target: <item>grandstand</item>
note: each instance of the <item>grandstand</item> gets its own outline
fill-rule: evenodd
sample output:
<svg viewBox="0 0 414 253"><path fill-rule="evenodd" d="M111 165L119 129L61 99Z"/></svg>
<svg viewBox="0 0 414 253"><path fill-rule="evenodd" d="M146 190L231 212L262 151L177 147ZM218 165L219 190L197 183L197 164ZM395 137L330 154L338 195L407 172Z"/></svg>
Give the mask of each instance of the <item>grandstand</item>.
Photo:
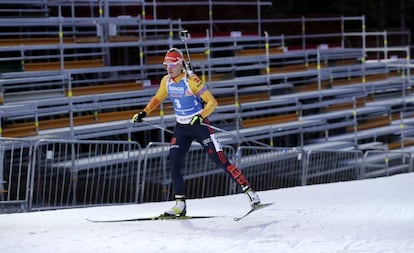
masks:
<svg viewBox="0 0 414 253"><path fill-rule="evenodd" d="M88 1L48 1L22 1L18 5L5 1L2 8L13 9L16 14L3 17L0 50L2 57L1 84L2 137L93 139L99 138L132 139L144 142L135 136L147 136L144 141L159 141L165 138L158 130L128 125L127 120L147 102L164 72L160 64L164 51L172 46L183 47L178 31L191 26L193 36L188 42L193 64L197 73L202 77L218 99L220 107L211 119L219 127L229 130L239 129L237 135L249 130L251 138L263 141L263 126L278 130L273 141L276 145L301 146L317 142L348 138L337 136L369 128L375 137L353 139L355 145L381 140L385 144L398 142L398 128L382 133L380 127L398 125L395 120L403 121L411 116L409 112L410 82L408 70L403 67L409 57L409 44L390 46L386 41L395 41L392 36L405 38L406 34L371 33L364 30L364 17L341 17L324 20L312 18L305 19L305 25L326 24L333 27L342 22L344 28L324 34L302 34L300 42L296 42L299 34L273 34L269 31L260 31L268 22L260 17L243 19L238 21L256 23L258 27L245 31L231 31L233 20L228 20L228 32L216 34L214 29L202 35L203 27L213 27L217 21L199 22L199 28L186 19L157 19L141 15L156 8L143 1ZM170 106L166 103L160 115L166 115L164 120L154 115L154 123L164 122L163 127L172 127L174 123L170 116ZM387 101L396 96L405 97L400 111L385 109ZM345 30L347 23L359 22L359 32ZM384 40L383 46L372 47L370 37ZM283 20L294 28L301 20ZM264 8L270 3L263 1L254 8ZM156 7L160 11L170 5L165 3ZM246 1L239 6L251 7L252 3ZM206 4L198 3L201 8L207 8ZM399 147L393 143L389 147ZM275 23L280 27L283 22Z"/></svg>
<svg viewBox="0 0 414 253"><path fill-rule="evenodd" d="M224 144L229 146L258 145L297 148L308 150L320 149L365 151L373 149L407 151L414 141L410 140L414 133L409 33L370 32L366 30L364 17L296 18L281 20L263 20L259 11L272 3L265 1L240 1L236 6L258 10L242 19L229 16L225 19L208 17L198 20L191 16L165 19L159 17L172 3L168 1L163 2L120 0L90 1L77 0L69 1L20 0L0 2L0 25L0 137L19 138L30 141L46 139L73 140L107 140L136 141L142 146L152 143L169 141L170 134L162 129L172 129L175 123L171 107L168 101L147 119L151 124L132 125L129 121L132 115L144 107L157 88L158 83L165 71L161 64L164 53L170 47L184 47L178 32L187 28L191 34L188 44L193 66L217 98L219 106L209 120L220 130L217 134ZM204 10L231 4L210 0L173 3L186 8L195 5ZM311 29L316 25L321 32L323 26L338 29L317 33ZM306 184L312 178L298 182ZM349 167L344 164L338 170ZM298 179L292 179L288 185Z"/></svg>

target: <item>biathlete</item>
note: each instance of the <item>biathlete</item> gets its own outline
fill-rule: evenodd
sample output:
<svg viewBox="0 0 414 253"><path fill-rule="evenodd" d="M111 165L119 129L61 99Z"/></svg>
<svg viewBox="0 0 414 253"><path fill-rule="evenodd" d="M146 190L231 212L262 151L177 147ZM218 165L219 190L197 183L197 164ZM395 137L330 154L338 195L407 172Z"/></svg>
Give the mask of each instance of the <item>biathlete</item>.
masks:
<svg viewBox="0 0 414 253"><path fill-rule="evenodd" d="M171 174L176 203L171 209L166 211L163 215L172 216L186 216L185 185L181 171L181 167L186 154L190 147L193 140L200 143L213 161L228 172L234 180L241 188L243 192L247 195L252 206L256 205L260 203L260 198L253 190L248 181L240 170L234 165L230 163L225 155L219 142L215 137L213 129L209 127L208 116L214 111L217 106L217 101L198 76L185 69L185 61L182 52L176 48L171 48L166 54L163 63L167 73L161 80L159 88L154 96L150 100L144 109L132 117L132 123L140 122L155 109L159 106L162 101L168 97L172 101L176 118L176 124L170 146L169 153L171 165Z"/></svg>

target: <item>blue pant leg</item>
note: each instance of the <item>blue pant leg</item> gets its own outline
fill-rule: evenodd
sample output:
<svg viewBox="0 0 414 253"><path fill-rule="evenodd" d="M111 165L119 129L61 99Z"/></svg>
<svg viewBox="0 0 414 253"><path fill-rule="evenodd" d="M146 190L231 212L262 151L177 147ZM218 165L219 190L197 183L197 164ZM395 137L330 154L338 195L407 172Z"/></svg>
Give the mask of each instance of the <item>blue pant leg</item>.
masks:
<svg viewBox="0 0 414 253"><path fill-rule="evenodd" d="M174 132L174 135L171 141L169 153L171 168L171 176L175 195L185 195L185 184L181 170L184 160L189 149L191 145L192 138L186 134L186 131L184 126L177 125Z"/></svg>

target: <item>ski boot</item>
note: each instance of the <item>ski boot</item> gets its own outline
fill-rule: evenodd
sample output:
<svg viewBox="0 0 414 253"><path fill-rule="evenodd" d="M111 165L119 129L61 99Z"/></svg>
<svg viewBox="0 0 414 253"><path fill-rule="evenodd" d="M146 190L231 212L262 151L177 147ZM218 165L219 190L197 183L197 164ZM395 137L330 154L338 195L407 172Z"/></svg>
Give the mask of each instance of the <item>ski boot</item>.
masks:
<svg viewBox="0 0 414 253"><path fill-rule="evenodd" d="M250 204L253 207L259 204L260 204L260 199L258 195L253 190L250 186L243 187L243 193L244 193L248 196Z"/></svg>
<svg viewBox="0 0 414 253"><path fill-rule="evenodd" d="M176 202L174 206L171 209L164 212L163 216L175 216L177 217L186 215L186 207L185 196L183 195L175 195Z"/></svg>

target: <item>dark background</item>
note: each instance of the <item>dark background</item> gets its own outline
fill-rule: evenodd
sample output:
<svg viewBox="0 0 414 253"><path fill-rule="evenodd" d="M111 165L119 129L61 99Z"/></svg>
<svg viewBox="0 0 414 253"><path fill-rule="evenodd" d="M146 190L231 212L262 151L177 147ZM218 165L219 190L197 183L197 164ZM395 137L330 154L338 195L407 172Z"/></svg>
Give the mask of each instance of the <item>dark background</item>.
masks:
<svg viewBox="0 0 414 253"><path fill-rule="evenodd" d="M263 15L266 17L285 17L306 16L310 17L315 16L358 16L365 15L367 26L367 28L380 30L399 29L406 30L411 28L413 23L414 7L414 0L396 0L392 1L388 0L350 0L344 1L322 0L315 1L303 0L291 0L285 1L277 0L273 0L271 7L263 8Z"/></svg>
<svg viewBox="0 0 414 253"><path fill-rule="evenodd" d="M324 0L311 1L309 0L263 0L262 3L267 3L271 2L272 6L262 6L261 11L261 17L264 19L279 19L306 17L307 18L339 17L341 16L348 17L365 16L366 31L370 32L377 31L408 31L412 28L414 21L414 0L348 0L344 1ZM187 6L182 4L189 1L158 0L157 3L170 3L170 6L157 7L157 18L168 18L186 20L209 20L209 12L208 5ZM248 0L237 0L234 6L217 4L213 5L213 20L246 18L255 19L258 15L257 10L256 1ZM253 30L257 28L254 24L245 24L233 25L231 27L215 26L215 32L223 32L227 30L241 30L246 31ZM253 5L236 5L243 2L253 3ZM147 15L151 15L153 8L147 8ZM328 27L321 27L328 31L335 30ZM197 28L195 27L188 27L193 31ZM266 26L263 30L268 30ZM414 38L411 32L411 38Z"/></svg>

